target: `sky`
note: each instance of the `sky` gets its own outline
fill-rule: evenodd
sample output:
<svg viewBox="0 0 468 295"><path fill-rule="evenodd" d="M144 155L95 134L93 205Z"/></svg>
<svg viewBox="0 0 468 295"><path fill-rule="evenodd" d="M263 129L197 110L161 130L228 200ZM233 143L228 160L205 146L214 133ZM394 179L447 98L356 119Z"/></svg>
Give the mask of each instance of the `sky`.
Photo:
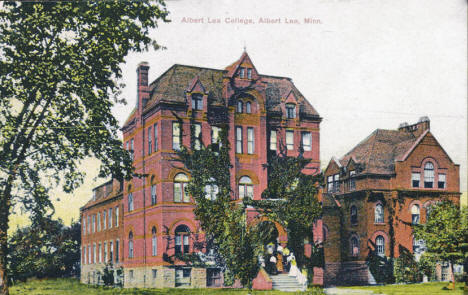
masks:
<svg viewBox="0 0 468 295"><path fill-rule="evenodd" d="M431 131L455 163L460 164L461 191L467 191L467 5L465 0L442 1L438 0L306 0L298 1L276 0L235 0L175 0L167 1L170 23L162 23L150 33L166 50L130 54L122 66L125 86L122 97L126 98L128 104L114 107L113 112L122 125L136 103L136 67L142 60L150 64L150 81L154 80L175 63L223 69L239 58L245 48L259 73L264 74L290 77L296 86L315 108L323 119L321 126L320 156L323 169L332 156L340 157L376 129L396 129L401 122L416 123L421 116L428 116L431 121ZM84 185L71 194L65 194L58 189L52 193L57 215L68 223L79 216L79 210L91 197L91 188L105 181L96 177L99 163L92 158L82 163L82 168L88 173ZM16 216L11 223L20 225L27 220L26 216Z"/></svg>

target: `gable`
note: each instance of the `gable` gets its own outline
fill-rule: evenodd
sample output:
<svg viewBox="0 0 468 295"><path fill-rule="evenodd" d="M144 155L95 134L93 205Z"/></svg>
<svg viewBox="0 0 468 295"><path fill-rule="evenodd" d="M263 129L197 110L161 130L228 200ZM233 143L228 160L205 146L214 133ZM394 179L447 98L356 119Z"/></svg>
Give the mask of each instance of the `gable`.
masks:
<svg viewBox="0 0 468 295"><path fill-rule="evenodd" d="M431 157L436 159L442 160L441 157L448 161L452 164L455 164L450 157L437 140L430 131L428 131L422 135L414 145L406 152L401 161L406 161L413 157L413 155L418 155L418 157Z"/></svg>
<svg viewBox="0 0 468 295"><path fill-rule="evenodd" d="M327 167L324 172L324 175L331 175L336 174L340 172L341 165L338 164L334 158L332 158L327 166Z"/></svg>

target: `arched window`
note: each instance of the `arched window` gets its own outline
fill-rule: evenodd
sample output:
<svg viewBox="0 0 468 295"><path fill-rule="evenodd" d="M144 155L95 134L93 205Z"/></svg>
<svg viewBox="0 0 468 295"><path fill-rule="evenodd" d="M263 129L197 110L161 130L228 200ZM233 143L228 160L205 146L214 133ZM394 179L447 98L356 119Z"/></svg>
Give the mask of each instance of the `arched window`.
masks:
<svg viewBox="0 0 468 295"><path fill-rule="evenodd" d="M242 113L243 111L243 102L239 100L237 103L237 110L236 108L237 113Z"/></svg>
<svg viewBox="0 0 468 295"><path fill-rule="evenodd" d="M296 105L292 103L288 103L287 105L286 103L286 114L288 119L291 119L296 118Z"/></svg>
<svg viewBox="0 0 468 295"><path fill-rule="evenodd" d="M419 224L420 220L420 209L419 205L415 204L411 207L412 223L413 224Z"/></svg>
<svg viewBox="0 0 468 295"><path fill-rule="evenodd" d="M424 166L424 187L427 188L433 188L434 178L434 166L432 162L427 162Z"/></svg>
<svg viewBox="0 0 468 295"><path fill-rule="evenodd" d="M189 180L187 176L183 173L180 173L175 176L174 181L174 202L190 202L190 197L186 194L185 190L185 186L186 184Z"/></svg>
<svg viewBox="0 0 468 295"><path fill-rule="evenodd" d="M246 102L246 113L250 114L252 112L251 107L251 102Z"/></svg>
<svg viewBox="0 0 468 295"><path fill-rule="evenodd" d="M350 241L350 245L351 253L352 256L358 256L359 252L359 242L357 237L355 236L353 236Z"/></svg>
<svg viewBox="0 0 468 295"><path fill-rule="evenodd" d="M206 199L212 200L216 200L217 196L218 192L219 194L219 189L217 185L215 184L215 180L214 178L210 178L209 182L205 187L205 195Z"/></svg>
<svg viewBox="0 0 468 295"><path fill-rule="evenodd" d="M157 256L157 240L156 231L156 227L153 226L152 229L152 256Z"/></svg>
<svg viewBox="0 0 468 295"><path fill-rule="evenodd" d="M251 180L248 176L244 176L240 178L239 183L239 199L242 199L246 197L253 198L253 185Z"/></svg>
<svg viewBox="0 0 468 295"><path fill-rule="evenodd" d="M357 207L354 205L352 205L350 209L350 220L351 224L357 224L358 220Z"/></svg>
<svg viewBox="0 0 468 295"><path fill-rule="evenodd" d="M189 228L185 225L179 225L175 230L175 254L189 253L189 238L190 232Z"/></svg>
<svg viewBox="0 0 468 295"><path fill-rule="evenodd" d="M128 239L128 250L129 248L128 256L129 258L133 258L134 256L134 248L133 233L130 231Z"/></svg>
<svg viewBox="0 0 468 295"><path fill-rule="evenodd" d="M377 255L382 256L386 255L385 254L385 240L383 236L379 235L380 236L377 236L375 241L376 245L376 249Z"/></svg>
<svg viewBox="0 0 468 295"><path fill-rule="evenodd" d="M384 221L384 214L383 205L381 204L377 204L375 207L375 213L374 211L375 217L375 223L383 223Z"/></svg>
<svg viewBox="0 0 468 295"><path fill-rule="evenodd" d="M133 195L134 194L130 193L128 195L128 210L129 212L134 210L134 200ZM105 220L105 214L103 214L104 224L105 224L106 223ZM104 229L105 229L105 225L104 225Z"/></svg>

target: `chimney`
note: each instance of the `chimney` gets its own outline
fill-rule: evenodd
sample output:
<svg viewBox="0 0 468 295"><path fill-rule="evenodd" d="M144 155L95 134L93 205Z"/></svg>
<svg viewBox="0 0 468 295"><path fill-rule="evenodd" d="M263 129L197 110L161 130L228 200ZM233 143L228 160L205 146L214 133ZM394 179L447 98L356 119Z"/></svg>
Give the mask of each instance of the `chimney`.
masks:
<svg viewBox="0 0 468 295"><path fill-rule="evenodd" d="M141 113L149 98L148 77L149 68L149 64L146 62L140 62L137 68L137 101L136 105L139 112Z"/></svg>
<svg viewBox="0 0 468 295"><path fill-rule="evenodd" d="M417 137L426 131L430 129L430 119L426 116L422 116L418 121L418 123L412 125L408 125L408 123L404 122L400 124L398 130L400 131L413 133Z"/></svg>

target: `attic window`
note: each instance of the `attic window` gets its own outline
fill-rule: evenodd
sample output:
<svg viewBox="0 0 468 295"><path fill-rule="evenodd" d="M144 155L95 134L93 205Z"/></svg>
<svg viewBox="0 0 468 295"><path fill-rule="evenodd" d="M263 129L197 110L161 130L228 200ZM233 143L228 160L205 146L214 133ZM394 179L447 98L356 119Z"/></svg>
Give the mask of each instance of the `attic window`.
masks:
<svg viewBox="0 0 468 295"><path fill-rule="evenodd" d="M245 78L245 68L241 67L240 70L239 76L241 79Z"/></svg>
<svg viewBox="0 0 468 295"><path fill-rule="evenodd" d="M248 79L252 79L252 70L253 69L249 68L247 70L247 77Z"/></svg>
<svg viewBox="0 0 468 295"><path fill-rule="evenodd" d="M288 119L292 119L296 118L296 105L292 103L288 103L287 105L286 103L286 114Z"/></svg>
<svg viewBox="0 0 468 295"><path fill-rule="evenodd" d="M203 98L202 94L196 93L197 94L192 94L191 98L192 100L192 109L195 110L202 110L203 108Z"/></svg>

